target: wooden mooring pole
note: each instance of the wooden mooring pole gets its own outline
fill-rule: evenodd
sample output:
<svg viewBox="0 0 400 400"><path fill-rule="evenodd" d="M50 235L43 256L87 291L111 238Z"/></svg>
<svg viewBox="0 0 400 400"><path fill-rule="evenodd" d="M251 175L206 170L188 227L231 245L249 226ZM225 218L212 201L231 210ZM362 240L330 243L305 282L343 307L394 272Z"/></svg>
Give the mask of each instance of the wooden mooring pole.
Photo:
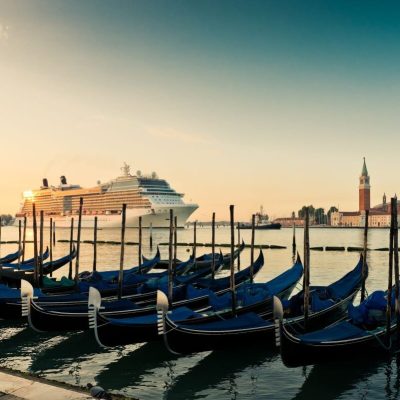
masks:
<svg viewBox="0 0 400 400"><path fill-rule="evenodd" d="M53 259L53 243L52 239L53 227L53 222L52 218L50 218L49 229L49 244L50 258L51 268L50 273L50 277L52 277L52 273L53 265L52 267Z"/></svg>
<svg viewBox="0 0 400 400"><path fill-rule="evenodd" d="M235 235L234 234L234 205L230 205L230 225L231 235L230 258L230 287L232 299L232 313L235 317L236 313L236 300L235 281L234 258Z"/></svg>
<svg viewBox="0 0 400 400"><path fill-rule="evenodd" d="M240 238L240 225L238 221L237 225L238 237L238 248L240 248L240 243L241 245ZM237 268L239 272L240 270L240 251L238 252L237 263Z"/></svg>
<svg viewBox="0 0 400 400"><path fill-rule="evenodd" d="M23 229L22 244L22 262L26 261L25 260L26 244L26 236L27 222L27 218L25 214L24 217Z"/></svg>
<svg viewBox="0 0 400 400"><path fill-rule="evenodd" d="M174 277L176 272L177 258L177 231L178 227L177 216L175 216L174 219L174 239L173 258L173 275Z"/></svg>
<svg viewBox="0 0 400 400"><path fill-rule="evenodd" d="M251 258L250 263L250 282L253 283L254 279L254 253L255 233L255 214L252 214L252 218L251 237L251 245L250 254Z"/></svg>
<svg viewBox="0 0 400 400"><path fill-rule="evenodd" d="M304 328L306 331L308 322L309 310L309 295L310 273L310 253L309 246L310 248L309 239L309 210L308 206L305 210L305 215L304 238L304 278L303 282L304 298Z"/></svg>
<svg viewBox="0 0 400 400"><path fill-rule="evenodd" d="M56 223L57 222L53 221L53 247L57 246L56 245Z"/></svg>
<svg viewBox="0 0 400 400"><path fill-rule="evenodd" d="M97 269L97 238L98 222L98 218L96 215L94 218L94 231L93 236L93 265L92 267L94 273Z"/></svg>
<svg viewBox="0 0 400 400"><path fill-rule="evenodd" d="M173 298L173 248L173 228L174 224L173 217L173 211L174 210L170 209L169 214L169 223L170 221L169 230L169 256L168 261L169 259L168 268L168 299L170 303L171 304L172 304Z"/></svg>
<svg viewBox="0 0 400 400"><path fill-rule="evenodd" d="M149 230L149 242L150 250L154 249L153 248L153 235L152 224L150 221Z"/></svg>
<svg viewBox="0 0 400 400"><path fill-rule="evenodd" d="M37 236L37 226L36 211L36 207L34 202L32 202L32 206L33 224L34 247L34 281L37 288L39 286L38 271L39 266L38 265L38 257Z"/></svg>
<svg viewBox="0 0 400 400"><path fill-rule="evenodd" d="M368 236L369 214L369 210L365 210L365 215L364 236L363 253L362 276L361 297L361 301L362 303L365 299L365 295L366 291L365 285L367 276L367 256Z"/></svg>
<svg viewBox="0 0 400 400"><path fill-rule="evenodd" d="M126 219L126 207L128 206L124 203L122 207L122 214L121 235L121 242L120 261L120 265L118 281L118 299L122 299L123 289L123 277L124 257L125 241Z"/></svg>
<svg viewBox="0 0 400 400"><path fill-rule="evenodd" d="M78 224L77 231L77 250L75 266L75 280L76 286L78 289L79 281L79 276L80 258L80 254L81 234L82 217L83 205L83 199L84 198L80 197L79 206Z"/></svg>
<svg viewBox="0 0 400 400"><path fill-rule="evenodd" d="M139 216L138 227L139 232L138 233L139 237L138 244L138 258L139 274L141 274L142 255L142 216Z"/></svg>
<svg viewBox="0 0 400 400"><path fill-rule="evenodd" d="M295 216L295 212L292 212L293 230L292 247L292 256L293 262L295 262L296 254L296 233Z"/></svg>
<svg viewBox="0 0 400 400"><path fill-rule="evenodd" d="M196 262L196 257L197 239L197 221L194 221L194 225L193 242L193 262Z"/></svg>
<svg viewBox="0 0 400 400"><path fill-rule="evenodd" d="M391 321L392 317L391 308L392 293L393 279L393 252L394 226L395 226L394 222L393 199L392 197L391 202L391 219L390 232L389 255L388 281L388 288L386 314L386 342L388 346L390 344L391 332Z"/></svg>
<svg viewBox="0 0 400 400"><path fill-rule="evenodd" d="M399 295L399 255L398 232L398 224L397 201L397 196L391 200L393 200L393 205L392 205L394 217L394 223L393 242L394 262L395 284L395 304L396 326L396 343L399 347L400 337L400 318Z"/></svg>
<svg viewBox="0 0 400 400"><path fill-rule="evenodd" d="M44 234L43 236L44 230L44 212L42 209L40 212L40 221L39 242L39 255L40 253L39 260L39 283L40 287L43 287L43 256L44 238Z"/></svg>
<svg viewBox="0 0 400 400"><path fill-rule="evenodd" d="M22 232L21 228L22 228L21 224L21 220L19 220L18 223L18 270L19 270L21 265L21 261L22 239Z"/></svg>
<svg viewBox="0 0 400 400"><path fill-rule="evenodd" d="M70 223L70 244L69 249L71 255L73 247L74 246L73 242L74 232L74 219L72 216ZM73 260L71 257L69 264L69 266L68 279L72 279Z"/></svg>
<svg viewBox="0 0 400 400"><path fill-rule="evenodd" d="M212 279L216 278L215 277L215 212L213 212L212 215L212 255Z"/></svg>

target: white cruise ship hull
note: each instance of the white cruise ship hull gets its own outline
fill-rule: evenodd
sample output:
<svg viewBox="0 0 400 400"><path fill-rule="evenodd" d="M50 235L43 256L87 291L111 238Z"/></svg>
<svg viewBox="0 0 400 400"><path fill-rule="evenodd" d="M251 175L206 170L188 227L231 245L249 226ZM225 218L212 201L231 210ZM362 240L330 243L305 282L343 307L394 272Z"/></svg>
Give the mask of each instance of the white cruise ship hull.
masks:
<svg viewBox="0 0 400 400"><path fill-rule="evenodd" d="M180 228L184 227L187 220L190 216L198 207L196 204L182 204L184 205L162 206L155 206L150 209L127 209L126 214L126 228L137 228L139 224L139 217L142 216L142 227L147 228L151 226L154 228L169 228L169 210L172 209L174 214L177 218L177 223ZM98 229L113 228L120 228L122 220L121 214L103 214L98 216ZM53 220L56 224L56 228L66 228L70 227L71 221L71 216L52 216ZM82 228L94 228L94 215L82 215ZM32 217L27 217L27 226L32 228L33 222ZM46 227L49 225L50 217L46 216L44 219ZM78 215L74 215L74 225L77 226L78 222ZM23 218L17 217L14 224L17 225L20 219L23 223ZM36 222L39 224L39 217Z"/></svg>

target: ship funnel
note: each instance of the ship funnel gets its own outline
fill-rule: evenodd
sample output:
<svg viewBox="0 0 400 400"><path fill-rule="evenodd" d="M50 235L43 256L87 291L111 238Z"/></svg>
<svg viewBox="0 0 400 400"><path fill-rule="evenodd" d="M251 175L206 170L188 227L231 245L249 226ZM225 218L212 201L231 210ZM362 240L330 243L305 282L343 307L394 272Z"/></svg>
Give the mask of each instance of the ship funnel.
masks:
<svg viewBox="0 0 400 400"><path fill-rule="evenodd" d="M48 188L49 186L48 187L48 182L47 178L43 178L42 183L43 183L42 187L44 188Z"/></svg>
<svg viewBox="0 0 400 400"><path fill-rule="evenodd" d="M66 185L67 184L67 180L65 176L61 176L60 178L61 184Z"/></svg>

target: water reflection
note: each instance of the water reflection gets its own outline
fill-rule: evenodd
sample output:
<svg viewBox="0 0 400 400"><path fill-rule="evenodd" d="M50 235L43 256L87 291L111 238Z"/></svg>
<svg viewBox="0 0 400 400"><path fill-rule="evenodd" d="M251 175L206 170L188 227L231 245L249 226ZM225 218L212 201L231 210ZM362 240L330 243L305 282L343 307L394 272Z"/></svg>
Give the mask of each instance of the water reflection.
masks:
<svg viewBox="0 0 400 400"><path fill-rule="evenodd" d="M128 349L127 353L116 361L109 363L96 377L96 381L103 387L109 388L118 391L123 389L130 385L137 386L141 381L146 379L146 375L156 368L165 367L169 370L169 375L173 377L173 367L168 363L177 359L177 356L171 355L165 348L163 342L154 342L136 345L136 349Z"/></svg>
<svg viewBox="0 0 400 400"><path fill-rule="evenodd" d="M365 361L353 362L318 364L311 367L311 371L306 374L306 378L298 393L293 398L293 400L308 400L314 398L327 400L340 398L346 392L356 387L359 383L364 381L377 372L379 365L375 362L364 360Z"/></svg>
<svg viewBox="0 0 400 400"><path fill-rule="evenodd" d="M111 352L101 348L94 339L93 333L88 331L89 332L81 332L69 333L64 336L63 340L51 347L46 348L40 355L41 356L34 359L30 368L32 372L41 374L50 369L54 370L61 369L67 369L69 365L80 361L89 357L94 357L98 354L105 352Z"/></svg>
<svg viewBox="0 0 400 400"><path fill-rule="evenodd" d="M174 381L173 385L165 393L164 399L188 399L196 398L199 393L217 386L223 381L228 381L228 390L231 398L236 398L239 392L238 385L236 381L236 374L243 371L247 368L261 365L265 362L270 362L277 358L277 354L273 352L269 352L252 349L241 348L234 351L216 351L212 352L201 360L184 374ZM254 385L257 379L253 379Z"/></svg>

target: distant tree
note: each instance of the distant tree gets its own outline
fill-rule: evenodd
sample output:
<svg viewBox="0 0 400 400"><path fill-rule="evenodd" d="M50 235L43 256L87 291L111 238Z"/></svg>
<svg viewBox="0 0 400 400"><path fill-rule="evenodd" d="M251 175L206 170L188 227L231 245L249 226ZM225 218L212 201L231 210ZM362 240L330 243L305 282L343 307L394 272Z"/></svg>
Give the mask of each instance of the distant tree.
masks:
<svg viewBox="0 0 400 400"><path fill-rule="evenodd" d="M326 219L325 212L323 208L317 208L315 211L314 215L315 217L315 223L321 225L319 224L324 224L326 223Z"/></svg>
<svg viewBox="0 0 400 400"><path fill-rule="evenodd" d="M308 207L309 213L309 217L310 221L314 221L315 217L315 208L311 205L307 206L303 206L298 212L298 216L300 219L304 219L305 217L306 208Z"/></svg>
<svg viewBox="0 0 400 400"><path fill-rule="evenodd" d="M331 223L331 214L334 212L338 212L339 210L335 206L331 206L327 213L327 218L329 226Z"/></svg>
<svg viewBox="0 0 400 400"><path fill-rule="evenodd" d="M0 216L1 220L1 224L4 226L5 225L9 225L13 220L13 219L12 215L8 214L3 214L1 215Z"/></svg>

